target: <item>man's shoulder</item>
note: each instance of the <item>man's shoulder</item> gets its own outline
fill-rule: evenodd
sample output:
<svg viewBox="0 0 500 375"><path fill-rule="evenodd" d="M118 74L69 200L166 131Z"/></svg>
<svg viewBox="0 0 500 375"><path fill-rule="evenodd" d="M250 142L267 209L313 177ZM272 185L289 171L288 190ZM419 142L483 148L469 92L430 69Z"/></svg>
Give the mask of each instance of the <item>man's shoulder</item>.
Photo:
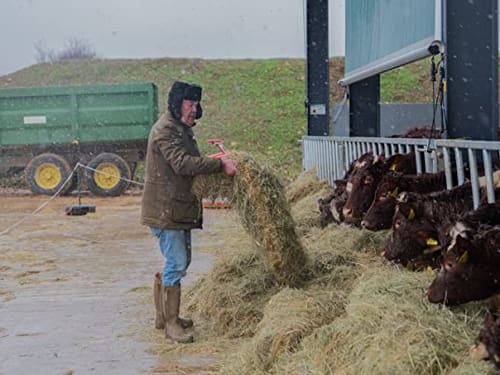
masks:
<svg viewBox="0 0 500 375"><path fill-rule="evenodd" d="M178 137L182 137L183 133L183 129L181 124L170 116L165 113L160 116L160 117L154 125L153 130L157 135L161 136Z"/></svg>

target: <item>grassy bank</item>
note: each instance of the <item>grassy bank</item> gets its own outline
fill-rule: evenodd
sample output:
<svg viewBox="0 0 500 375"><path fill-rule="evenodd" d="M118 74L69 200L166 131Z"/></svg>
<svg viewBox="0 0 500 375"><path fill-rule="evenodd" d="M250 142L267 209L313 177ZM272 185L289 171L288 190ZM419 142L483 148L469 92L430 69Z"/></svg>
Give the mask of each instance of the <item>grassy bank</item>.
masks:
<svg viewBox="0 0 500 375"><path fill-rule="evenodd" d="M227 148L249 152L262 161L266 160L286 178L292 178L300 172L301 160L301 150L298 141L306 132L306 115L304 105L306 80L304 60L282 59L258 60L207 60L185 59L143 59L139 60L93 60L38 64L0 78L0 87L18 87L152 81L159 87L160 111L165 110L166 94L173 80L178 79L200 83L204 89L203 103L204 115L196 129L197 137L203 152L212 152L216 150L202 142L208 138L224 138ZM381 101L425 102L431 99L431 87L427 77L428 61L421 61L382 75L381 84ZM343 74L343 59L332 59L330 63L330 97L332 102L340 101L345 90L336 83Z"/></svg>

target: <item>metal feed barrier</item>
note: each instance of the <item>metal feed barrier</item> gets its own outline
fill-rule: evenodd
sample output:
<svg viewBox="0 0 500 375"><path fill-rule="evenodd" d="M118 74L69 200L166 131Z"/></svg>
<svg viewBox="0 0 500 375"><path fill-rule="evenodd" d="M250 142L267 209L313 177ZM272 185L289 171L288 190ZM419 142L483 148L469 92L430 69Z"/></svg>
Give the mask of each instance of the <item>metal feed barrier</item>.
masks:
<svg viewBox="0 0 500 375"><path fill-rule="evenodd" d="M447 189L452 189L454 179L459 185L464 183L466 179L465 167L470 170L474 208L478 207L480 200L479 185L486 185L487 191L487 199L489 203L495 202L495 180L498 176L493 174L493 165L492 160L500 159L500 142L459 140L386 138L366 137L329 137L307 136L302 138L303 158L303 169L307 170L316 167L318 178L328 180L332 186L335 180L343 178L351 163L365 153L371 151L378 155L384 154L386 158L398 153L415 152L417 173L434 173L445 170ZM479 170L484 170L484 177L479 177Z"/></svg>

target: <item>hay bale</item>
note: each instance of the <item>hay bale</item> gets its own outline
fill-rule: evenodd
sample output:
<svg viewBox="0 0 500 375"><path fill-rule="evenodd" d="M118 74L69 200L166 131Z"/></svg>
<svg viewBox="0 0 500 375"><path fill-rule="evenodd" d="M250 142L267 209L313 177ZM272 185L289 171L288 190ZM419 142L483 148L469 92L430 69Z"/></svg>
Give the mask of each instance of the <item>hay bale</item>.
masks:
<svg viewBox="0 0 500 375"><path fill-rule="evenodd" d="M268 264L280 284L290 286L299 286L301 282L301 272L306 264L307 260L298 236L295 230L295 224L290 213L290 208L284 194L284 188L278 177L268 168L258 163L249 154L232 152L229 156L236 161L238 170L236 176L232 179L221 174L197 176L194 180L193 192L199 197L209 197L220 196L220 194L235 202L244 228L250 235L259 249L261 249ZM232 193L230 187L232 181Z"/></svg>
<svg viewBox="0 0 500 375"><path fill-rule="evenodd" d="M294 181L287 185L285 192L288 202L292 205L303 198L315 194L319 196L317 197L324 197L330 194L332 190L327 180L320 180L317 176L317 172L316 168L312 168L308 170L301 173ZM328 192L324 195L317 194L320 190L325 190Z"/></svg>

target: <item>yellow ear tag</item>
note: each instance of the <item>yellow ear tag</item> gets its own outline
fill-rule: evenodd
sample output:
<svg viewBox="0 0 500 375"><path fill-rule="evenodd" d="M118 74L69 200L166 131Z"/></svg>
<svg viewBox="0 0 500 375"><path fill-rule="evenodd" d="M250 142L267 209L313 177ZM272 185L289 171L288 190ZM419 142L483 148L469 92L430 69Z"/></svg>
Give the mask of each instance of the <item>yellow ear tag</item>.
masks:
<svg viewBox="0 0 500 375"><path fill-rule="evenodd" d="M397 186L393 191L388 194L391 197L396 198L398 194L399 189L398 188Z"/></svg>
<svg viewBox="0 0 500 375"><path fill-rule="evenodd" d="M413 208L410 208L410 210L408 216L408 220L413 220L415 217L415 213Z"/></svg>
<svg viewBox="0 0 500 375"><path fill-rule="evenodd" d="M431 266L427 266L426 271L428 274L433 275L434 275L434 271L432 267Z"/></svg>
<svg viewBox="0 0 500 375"><path fill-rule="evenodd" d="M500 356L496 354L495 353L494 358L495 362L500 362Z"/></svg>
<svg viewBox="0 0 500 375"><path fill-rule="evenodd" d="M427 245L430 246L435 246L439 245L439 243L436 239L432 238L428 238L426 242Z"/></svg>
<svg viewBox="0 0 500 375"><path fill-rule="evenodd" d="M389 169L391 171L396 171L397 166L395 163L391 165Z"/></svg>
<svg viewBox="0 0 500 375"><path fill-rule="evenodd" d="M466 251L459 257L458 262L462 264L466 264L468 261L468 251Z"/></svg>

